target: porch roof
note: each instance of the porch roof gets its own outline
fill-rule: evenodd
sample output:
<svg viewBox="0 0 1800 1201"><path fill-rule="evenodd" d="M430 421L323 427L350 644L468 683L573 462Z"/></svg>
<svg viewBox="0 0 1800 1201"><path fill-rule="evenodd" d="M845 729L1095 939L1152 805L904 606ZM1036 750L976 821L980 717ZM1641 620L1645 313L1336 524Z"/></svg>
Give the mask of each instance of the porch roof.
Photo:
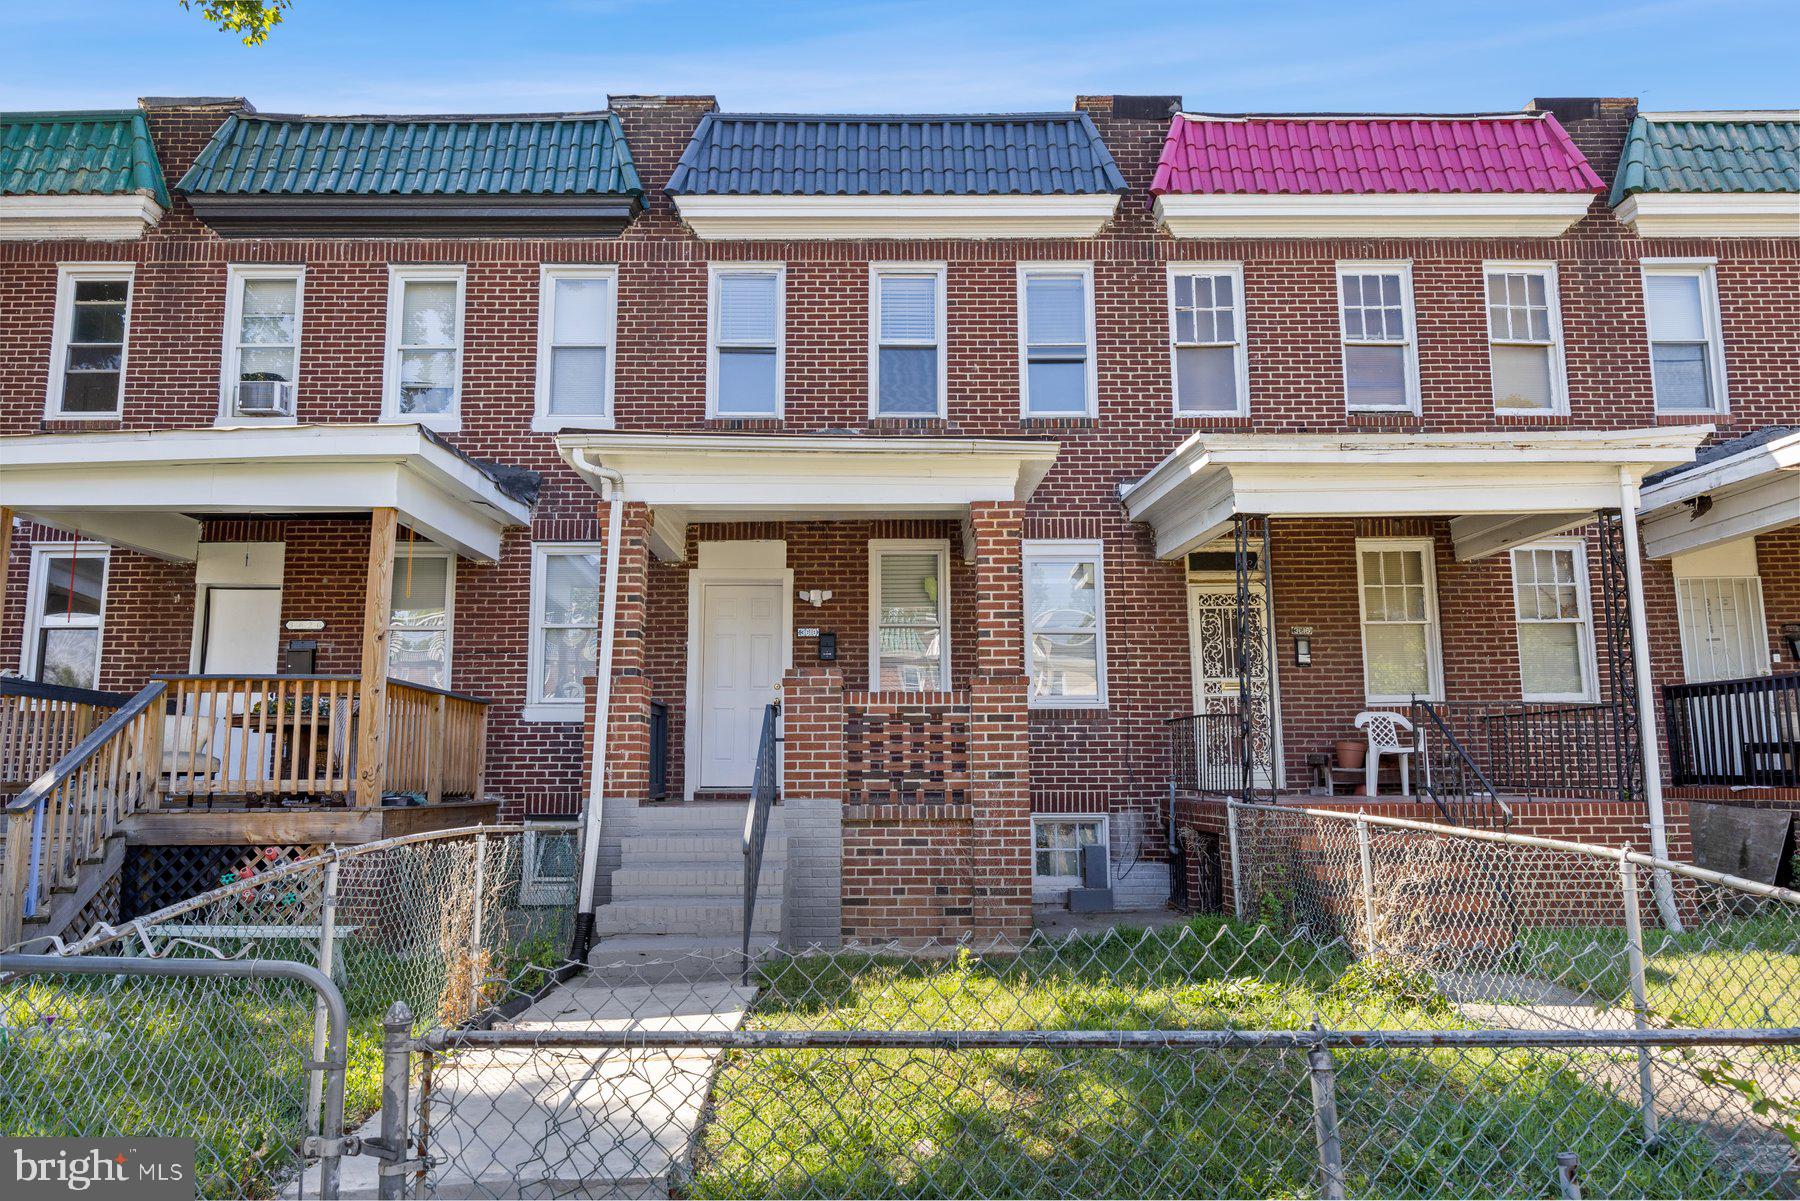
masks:
<svg viewBox="0 0 1800 1201"><path fill-rule="evenodd" d="M1774 426L1704 449L1693 463L1648 480L1642 492L1645 552L1652 557L1661 558L1800 524L1800 427Z"/></svg>
<svg viewBox="0 0 1800 1201"><path fill-rule="evenodd" d="M415 424L391 424L129 431L0 437L0 497L20 515L158 557L188 562L196 558L203 516L226 514L266 516L341 513L393 507L404 525L467 558L496 561L503 529L530 525L529 491L516 473L474 460Z"/></svg>
<svg viewBox="0 0 1800 1201"><path fill-rule="evenodd" d="M1055 441L842 435L579 433L559 436L558 447L567 462L592 482L600 470L620 473L625 499L647 503L654 512L652 547L660 558L677 561L685 555L686 527L690 522L799 519L825 520L889 516L967 519L972 502L1025 502L1045 476L1060 449Z"/></svg>
<svg viewBox="0 0 1800 1201"><path fill-rule="evenodd" d="M1288 517L1397 516L1449 516L1458 558L1476 559L1586 523L1596 511L1619 506L1622 485L1637 483L1648 473L1690 460L1709 425L1624 430L1445 433L1356 433L1283 435L1196 433L1137 482L1120 486L1129 517L1153 526L1159 557L1174 558L1225 533L1236 513Z"/></svg>

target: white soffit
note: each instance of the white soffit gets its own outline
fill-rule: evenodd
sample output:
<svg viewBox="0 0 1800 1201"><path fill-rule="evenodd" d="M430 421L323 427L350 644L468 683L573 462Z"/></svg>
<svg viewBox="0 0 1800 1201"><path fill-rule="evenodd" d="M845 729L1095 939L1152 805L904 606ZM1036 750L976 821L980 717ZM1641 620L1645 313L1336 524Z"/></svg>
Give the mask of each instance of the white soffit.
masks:
<svg viewBox="0 0 1800 1201"><path fill-rule="evenodd" d="M1148 522L1156 532L1158 557L1172 558L1220 535L1239 512L1283 517L1444 516L1463 520L1455 530L1461 557L1479 557L1583 522L1595 510L1619 505L1622 470L1631 479L1688 461L1711 427L1688 426L1631 430L1456 434L1349 433L1283 436L1196 434L1121 495L1131 520Z"/></svg>
<svg viewBox="0 0 1800 1201"><path fill-rule="evenodd" d="M1588 194L1385 194L1286 195L1272 194L1170 194L1156 197L1155 214L1158 224L1177 238L1494 237L1557 237L1586 215L1594 198Z"/></svg>
<svg viewBox="0 0 1800 1201"><path fill-rule="evenodd" d="M1800 195L1789 193L1729 193L1675 194L1643 193L1629 196L1613 210L1616 218L1644 237L1800 237Z"/></svg>
<svg viewBox="0 0 1800 1201"><path fill-rule="evenodd" d="M1740 539L1800 525L1800 433L1795 433L1705 464L1642 489L1643 537L1646 554L1657 559L1702 550Z"/></svg>
<svg viewBox="0 0 1800 1201"><path fill-rule="evenodd" d="M163 558L190 561L196 557L201 515L338 513L392 507L422 535L471 559L497 561L503 529L530 525L530 507L503 493L484 472L412 424L135 431L0 438L0 494L20 514L63 528L75 527L111 542Z"/></svg>
<svg viewBox="0 0 1800 1201"><path fill-rule="evenodd" d="M1095 236L1115 213L1120 197L1111 193L1092 195L880 196L743 196L679 195L673 198L679 215L700 238L710 240L936 238L974 239L1023 237L1082 238Z"/></svg>
<svg viewBox="0 0 1800 1201"><path fill-rule="evenodd" d="M76 239L106 241L136 240L159 221L164 210L148 195L129 194L125 195L17 196L0 197L0 240Z"/></svg>

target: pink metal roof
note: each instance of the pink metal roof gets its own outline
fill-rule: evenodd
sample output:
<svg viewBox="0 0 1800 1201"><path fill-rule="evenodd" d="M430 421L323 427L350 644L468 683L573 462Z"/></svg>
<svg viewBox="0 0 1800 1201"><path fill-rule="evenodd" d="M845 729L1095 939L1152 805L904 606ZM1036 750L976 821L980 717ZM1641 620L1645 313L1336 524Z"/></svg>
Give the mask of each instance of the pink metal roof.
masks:
<svg viewBox="0 0 1800 1201"><path fill-rule="evenodd" d="M1603 183L1553 116L1438 118L1394 117L1207 117L1176 114L1167 136L1151 191L1157 194L1581 193L1604 191Z"/></svg>

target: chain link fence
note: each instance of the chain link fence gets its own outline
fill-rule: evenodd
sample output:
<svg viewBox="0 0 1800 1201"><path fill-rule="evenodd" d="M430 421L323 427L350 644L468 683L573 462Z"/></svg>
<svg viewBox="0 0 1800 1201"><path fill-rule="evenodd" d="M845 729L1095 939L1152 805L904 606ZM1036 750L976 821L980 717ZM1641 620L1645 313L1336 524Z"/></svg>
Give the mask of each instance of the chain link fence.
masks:
<svg viewBox="0 0 1800 1201"><path fill-rule="evenodd" d="M204 1142L206 1196L307 1195L331 1187L305 1160L339 1149L342 1196L1557 1196L1796 1196L1800 1191L1800 899L1597 849L1268 806L1234 808L1227 916L1150 915L1139 925L1018 943L766 951L750 967L734 949L597 947L584 963L569 962L570 893L532 868L550 859L519 830L463 831L394 841L259 873L119 930L100 929L64 953L203 961L285 958L317 966L335 980L346 1005L345 1143L306 1136L332 1133L322 1002L280 981L183 982L29 976L0 982L8 1039L0 1048L5 1129L46 1133L187 1134ZM86 1059L36 1038L46 1024L89 1041Z"/></svg>

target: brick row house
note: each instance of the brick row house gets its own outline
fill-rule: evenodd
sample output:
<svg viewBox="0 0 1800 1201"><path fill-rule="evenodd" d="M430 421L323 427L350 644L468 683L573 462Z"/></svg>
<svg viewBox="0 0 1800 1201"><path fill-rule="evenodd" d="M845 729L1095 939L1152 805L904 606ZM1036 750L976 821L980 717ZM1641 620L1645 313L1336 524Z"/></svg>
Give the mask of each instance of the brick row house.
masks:
<svg viewBox="0 0 1800 1201"><path fill-rule="evenodd" d="M1638 113L1630 100L1543 100L1518 113L1403 117L1188 114L1175 97L1097 96L1064 113L876 117L721 113L710 97L612 97L607 112L513 117L296 117L259 114L239 100L148 100L128 112L0 115L0 500L9 547L0 640L13 790L50 764L28 739L55 705L150 741L115 872L71 872L59 912L136 910L256 847L301 848L500 817L534 822L531 871L575 884L600 935L731 936L741 924L745 809L771 797L757 926L792 943L1025 934L1034 906L1097 883L1118 907L1226 901L1225 795L1354 804L1699 853L1700 802L1759 805L1741 837L1784 840L1800 785L1800 561L1800 115ZM1403 756L1366 756L1393 713Z"/></svg>

